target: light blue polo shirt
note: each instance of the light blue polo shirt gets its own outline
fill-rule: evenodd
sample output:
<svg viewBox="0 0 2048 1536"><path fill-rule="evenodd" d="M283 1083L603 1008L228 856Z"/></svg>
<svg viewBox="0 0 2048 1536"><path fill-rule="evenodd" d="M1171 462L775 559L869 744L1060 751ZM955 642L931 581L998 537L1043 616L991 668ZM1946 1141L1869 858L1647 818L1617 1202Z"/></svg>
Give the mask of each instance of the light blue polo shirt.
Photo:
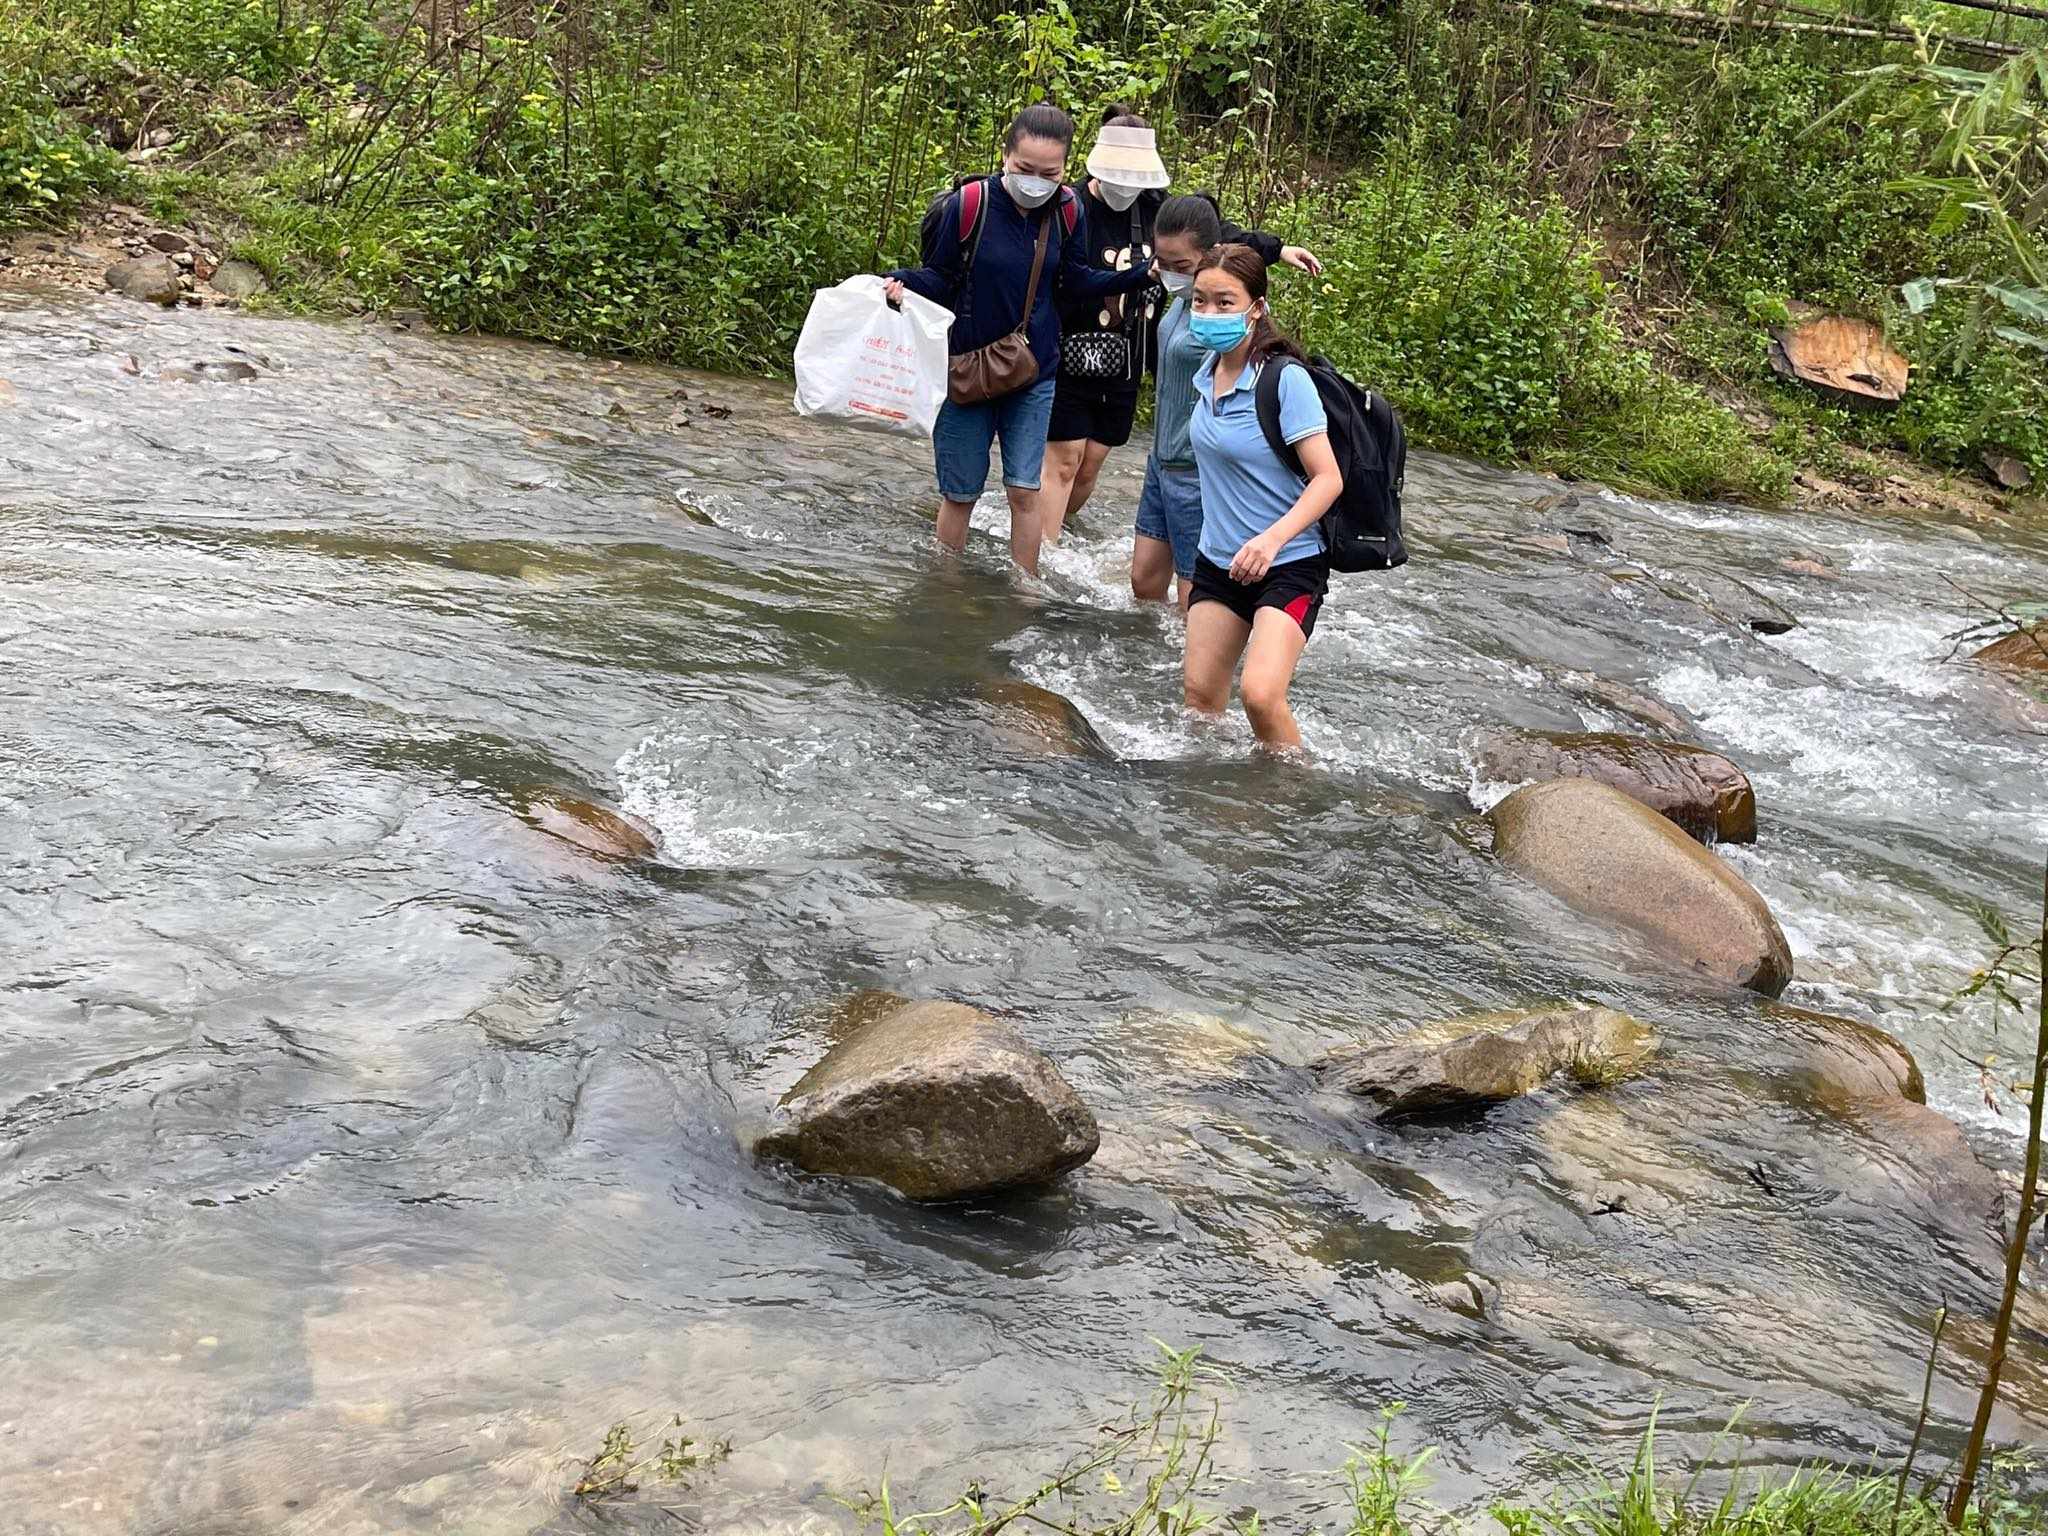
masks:
<svg viewBox="0 0 2048 1536"><path fill-rule="evenodd" d="M1215 355L1211 356L1194 377L1198 396L1190 433L1202 489L1203 527L1199 548L1203 558L1227 570L1242 545L1286 516L1298 499L1305 483L1272 451L1258 422L1255 389L1262 366L1282 366L1278 411L1283 438L1290 446L1329 429L1319 394L1305 369L1277 362L1247 367L1229 392L1215 399ZM1274 565L1323 554L1320 531L1313 524L1281 548Z"/></svg>

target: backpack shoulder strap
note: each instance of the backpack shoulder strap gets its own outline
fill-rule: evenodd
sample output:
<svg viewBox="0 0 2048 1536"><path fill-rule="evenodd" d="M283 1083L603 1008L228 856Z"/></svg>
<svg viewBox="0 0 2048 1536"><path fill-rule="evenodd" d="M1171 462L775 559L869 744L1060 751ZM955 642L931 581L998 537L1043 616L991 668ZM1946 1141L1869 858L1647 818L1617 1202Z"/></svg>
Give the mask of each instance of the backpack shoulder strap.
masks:
<svg viewBox="0 0 2048 1536"><path fill-rule="evenodd" d="M1295 359L1283 356L1269 357L1262 366L1255 387L1255 405L1260 426L1268 444L1280 461L1298 476L1306 478L1298 453L1285 439L1280 420L1280 386L1286 369L1298 365Z"/></svg>
<svg viewBox="0 0 2048 1536"><path fill-rule="evenodd" d="M1076 232L1079 224L1080 208L1079 203L1071 187L1063 185L1060 192L1059 207L1065 237L1072 237Z"/></svg>
<svg viewBox="0 0 2048 1536"><path fill-rule="evenodd" d="M977 233L985 204L986 180L977 176L966 181L959 187L959 217L958 236L963 249L969 248Z"/></svg>

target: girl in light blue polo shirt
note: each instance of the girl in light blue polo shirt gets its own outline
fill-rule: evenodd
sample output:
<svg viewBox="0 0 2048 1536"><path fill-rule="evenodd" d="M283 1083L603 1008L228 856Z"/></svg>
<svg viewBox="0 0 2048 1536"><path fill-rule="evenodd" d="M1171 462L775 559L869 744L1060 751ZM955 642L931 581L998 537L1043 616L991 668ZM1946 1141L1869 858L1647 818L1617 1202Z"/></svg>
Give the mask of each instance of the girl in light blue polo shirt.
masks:
<svg viewBox="0 0 2048 1536"><path fill-rule="evenodd" d="M1221 717L1240 658L1244 664L1240 687L1247 716L1263 747L1298 750L1302 738L1288 704L1288 688L1327 591L1329 566L1317 522L1341 495L1343 481L1329 442L1325 410L1299 350L1274 326L1267 303L1267 265L1246 246L1225 244L1212 249L1197 269L1190 303L1189 333L1212 354L1198 371L1191 439L1201 484L1202 532L1192 585L1184 669L1185 705L1202 716ZM1256 382L1266 368L1282 368L1278 389L1280 435L1299 457L1306 482L1278 457L1260 425L1256 405Z"/></svg>

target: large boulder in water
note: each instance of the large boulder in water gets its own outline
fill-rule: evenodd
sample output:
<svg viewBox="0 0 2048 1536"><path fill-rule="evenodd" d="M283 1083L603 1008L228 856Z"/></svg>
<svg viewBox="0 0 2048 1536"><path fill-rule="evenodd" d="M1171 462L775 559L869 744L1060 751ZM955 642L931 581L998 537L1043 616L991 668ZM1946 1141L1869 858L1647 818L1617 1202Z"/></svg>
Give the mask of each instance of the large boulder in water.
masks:
<svg viewBox="0 0 2048 1536"><path fill-rule="evenodd" d="M759 1154L787 1160L812 1173L875 1178L918 1200L951 1200L1047 1182L1086 1162L1096 1152L1101 1135L1093 1114L1051 1062L1006 1024L963 1004L929 1001L871 1010L782 1098L776 1123L757 1145Z"/></svg>
<svg viewBox="0 0 2048 1536"><path fill-rule="evenodd" d="M2043 622L2009 633L1974 653L1973 659L1978 662L2004 667L2048 673L2048 622Z"/></svg>
<svg viewBox="0 0 2048 1536"><path fill-rule="evenodd" d="M1685 970L1777 997L1793 977L1792 959L1785 936L1762 898L1733 869L1679 831L1671 822L1618 790L1588 779L1562 779L1518 789L1491 812L1496 853L1503 861L1580 910L1639 932Z"/></svg>
<svg viewBox="0 0 2048 1536"><path fill-rule="evenodd" d="M1655 1045L1651 1031L1629 1015L1607 1008L1561 1006L1469 1016L1428 1028L1389 1045L1344 1047L1317 1064L1329 1086L1374 1102L1383 1117L1437 1115L1485 1107L1533 1092L1564 1068L1586 1083L1612 1083L1630 1074Z"/></svg>
<svg viewBox="0 0 2048 1536"><path fill-rule="evenodd" d="M590 802L556 789L527 792L522 815L535 828L602 859L624 861L651 858L659 851L660 837L658 830L639 817Z"/></svg>
<svg viewBox="0 0 2048 1536"><path fill-rule="evenodd" d="M1608 733L1514 732L1493 736L1480 751L1480 772L1494 781L1523 783L1585 777L1611 786L1660 813L1700 842L1754 842L1756 835L1756 807L1753 789L1745 773L1732 761L1702 747Z"/></svg>
<svg viewBox="0 0 2048 1536"><path fill-rule="evenodd" d="M1866 1100L1896 1100L1925 1105L1926 1097L1923 1076L1910 1049L1886 1031L1860 1021L1781 1004L1767 1004L1762 1012L1771 1029L1774 1056L1809 1087L1821 1106L1835 1110Z"/></svg>

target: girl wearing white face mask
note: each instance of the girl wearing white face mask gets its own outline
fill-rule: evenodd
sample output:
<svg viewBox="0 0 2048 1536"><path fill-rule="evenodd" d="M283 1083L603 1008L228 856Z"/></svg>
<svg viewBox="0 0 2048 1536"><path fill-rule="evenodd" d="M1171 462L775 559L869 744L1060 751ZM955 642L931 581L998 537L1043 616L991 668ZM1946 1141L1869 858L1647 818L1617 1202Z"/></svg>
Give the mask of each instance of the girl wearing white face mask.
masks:
<svg viewBox="0 0 2048 1536"><path fill-rule="evenodd" d="M1154 285L1141 294L1097 301L1079 297L1061 302L1062 353L1043 474L1039 514L1046 541L1057 542L1067 519L1091 498L1100 470L1111 450L1130 441L1144 371L1156 365L1158 322L1166 306L1162 289ZM1147 121L1121 105L1110 108L1087 163L1088 177L1070 187L1082 211L1088 258L1104 270L1119 271L1146 265L1153 256L1154 226L1171 181ZM1224 224L1225 238L1252 246L1264 260L1315 272L1321 269L1313 254L1271 236ZM1165 598L1166 580L1159 578L1156 592L1147 587L1138 596Z"/></svg>
<svg viewBox="0 0 2048 1536"><path fill-rule="evenodd" d="M1027 340L1037 376L991 398L964 398L957 385L940 411L933 435L939 493L938 540L947 550L964 550L972 508L987 482L992 447L1000 440L1003 481L1011 508L1011 549L1018 566L1035 574L1041 545L1039 491L1060 351L1059 301L1099 304L1150 284L1149 262L1114 271L1091 264L1084 248L1079 206L1062 182L1075 128L1068 115L1044 103L1020 112L1007 132L1001 174L961 184L940 206L927 265L888 273L892 301L908 288L954 311L948 350L958 359L1017 333Z"/></svg>

